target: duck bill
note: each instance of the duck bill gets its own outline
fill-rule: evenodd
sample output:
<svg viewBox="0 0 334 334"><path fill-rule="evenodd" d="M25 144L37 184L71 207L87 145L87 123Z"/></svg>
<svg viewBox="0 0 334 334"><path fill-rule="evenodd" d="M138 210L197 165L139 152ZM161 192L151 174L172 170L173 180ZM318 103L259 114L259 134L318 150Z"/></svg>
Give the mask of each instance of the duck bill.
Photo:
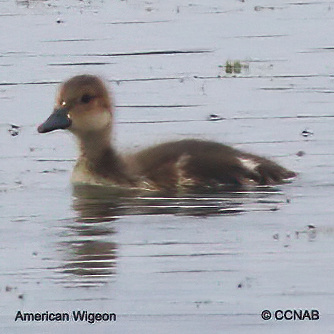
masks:
<svg viewBox="0 0 334 334"><path fill-rule="evenodd" d="M53 131L59 129L67 129L72 124L71 120L68 115L68 109L64 108L58 108L60 109L55 109L54 111L45 122L41 124L38 128L38 132L41 133L45 133Z"/></svg>

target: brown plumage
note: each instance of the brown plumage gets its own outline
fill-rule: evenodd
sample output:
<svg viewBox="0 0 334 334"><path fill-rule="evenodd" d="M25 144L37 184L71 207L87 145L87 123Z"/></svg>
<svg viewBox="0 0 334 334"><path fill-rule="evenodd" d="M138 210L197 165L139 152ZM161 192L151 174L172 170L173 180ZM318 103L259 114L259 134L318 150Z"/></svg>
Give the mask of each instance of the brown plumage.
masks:
<svg viewBox="0 0 334 334"><path fill-rule="evenodd" d="M244 152L216 142L191 139L169 142L147 148L136 153L120 156L111 145L112 116L112 103L106 87L100 78L90 75L80 75L72 78L62 84L56 99L56 103L54 111L46 121L38 127L38 132L43 133L59 129L68 129L79 139L80 154L73 172L72 181L81 183L111 185L159 190L176 191L181 188L215 187L221 185L227 185L240 186L250 184L261 185L282 183L285 179L293 178L296 174L268 159Z"/></svg>

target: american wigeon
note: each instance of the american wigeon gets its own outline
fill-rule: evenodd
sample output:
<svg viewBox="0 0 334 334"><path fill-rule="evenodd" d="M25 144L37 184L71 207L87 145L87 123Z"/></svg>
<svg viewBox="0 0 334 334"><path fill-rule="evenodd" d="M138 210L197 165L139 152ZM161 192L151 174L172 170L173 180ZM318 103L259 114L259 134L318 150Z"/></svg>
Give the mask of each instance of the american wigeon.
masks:
<svg viewBox="0 0 334 334"><path fill-rule="evenodd" d="M111 134L113 123L113 109L111 99L105 84L99 77L91 75L80 75L71 78L63 83L56 98L56 104L53 112L47 120L38 127L38 132L44 133L59 129L68 129L79 139L80 155L74 168L72 179L73 183L79 183L111 185L173 191L186 187L213 187L221 185L232 185L239 186L251 184L258 185L267 185L278 184L297 175L293 172L268 159L253 154L247 153L217 142L191 139L169 142L149 147L138 152L126 155L120 154L111 144Z"/></svg>

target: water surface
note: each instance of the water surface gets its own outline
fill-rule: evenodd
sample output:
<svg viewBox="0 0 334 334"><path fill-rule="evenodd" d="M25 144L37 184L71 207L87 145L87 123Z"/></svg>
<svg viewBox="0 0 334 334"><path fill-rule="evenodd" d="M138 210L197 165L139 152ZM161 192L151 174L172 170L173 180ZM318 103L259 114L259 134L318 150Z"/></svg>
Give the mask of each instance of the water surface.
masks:
<svg viewBox="0 0 334 334"><path fill-rule="evenodd" d="M0 102L0 315L1 331L8 333L56 333L81 332L114 333L136 332L141 333L290 333L333 332L333 226L333 72L333 2L245 1L192 3L185 1L28 1L2 0L0 8ZM51 112L58 82L78 73L101 74L111 85L116 109L115 122L115 144L120 151L135 150L153 143L190 137L213 140L230 144L240 149L267 156L300 173L294 182L277 187L263 187L238 191L232 190L175 196L116 196L100 189L73 189L68 180L77 154L73 137L60 131L41 136L35 129ZM27 312L71 312L75 310L116 313L117 321L92 325L87 323L14 322L18 309ZM319 309L321 316L320 321L263 321L260 315L263 309ZM226 70L226 64L237 64L241 67Z"/></svg>

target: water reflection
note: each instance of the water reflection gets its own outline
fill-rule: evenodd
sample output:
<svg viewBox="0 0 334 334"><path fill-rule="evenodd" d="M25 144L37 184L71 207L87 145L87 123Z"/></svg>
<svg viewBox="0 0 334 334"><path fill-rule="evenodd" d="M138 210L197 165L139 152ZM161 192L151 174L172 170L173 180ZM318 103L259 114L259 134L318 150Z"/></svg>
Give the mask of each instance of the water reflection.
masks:
<svg viewBox="0 0 334 334"><path fill-rule="evenodd" d="M66 225L65 240L59 243L59 248L65 253L62 267L60 269L63 276L65 273L65 282L60 283L70 287L93 287L110 282L111 277L116 274L117 249L117 244L111 240L115 232L113 224L115 218L110 208L110 203L98 203L93 199L89 200L84 196L81 201L74 200L73 207L77 214L76 218L68 220Z"/></svg>
<svg viewBox="0 0 334 334"><path fill-rule="evenodd" d="M60 272L66 276L65 282L60 282L69 287L92 287L107 283L109 282L111 276L115 275L117 245L113 242L94 240L88 240L75 241L75 240L60 244L60 246L64 248L67 254Z"/></svg>
<svg viewBox="0 0 334 334"><path fill-rule="evenodd" d="M236 214L251 211L271 211L278 210L287 200L284 194L278 187L268 186L249 187L239 188L223 187L219 189L207 189L190 193L185 193L176 195L166 194L154 194L150 193L146 194L126 193L122 192L118 189L95 186L82 185L74 187L73 192L74 197L73 206L82 221L104 221L109 219L115 219L120 216L131 215L170 214L198 216L204 216L228 214Z"/></svg>
<svg viewBox="0 0 334 334"><path fill-rule="evenodd" d="M224 188L214 192L208 190L202 193L190 194L190 193L177 196L162 196L162 194L146 194L124 193L117 189L94 186L87 186L81 185L73 188L73 207L77 215L75 219L69 220L66 225L65 240L58 245L66 253L64 264L60 270L66 277L66 286L84 286L89 287L108 283L116 273L117 255L117 244L111 241L115 232L114 222L122 216L137 215L172 214L177 215L202 216L239 214L249 211L268 211L278 210L286 201L284 194L277 187L261 187L238 189Z"/></svg>
<svg viewBox="0 0 334 334"><path fill-rule="evenodd" d="M85 221L84 216L70 221L66 224L65 240L59 243L58 249L64 253L63 260L63 264L60 269L63 278L65 275L65 282L59 282L67 286L84 287L92 287L110 282L110 277L116 274L117 248L117 244L110 240L115 232L110 221L104 220L101 215L97 220Z"/></svg>

